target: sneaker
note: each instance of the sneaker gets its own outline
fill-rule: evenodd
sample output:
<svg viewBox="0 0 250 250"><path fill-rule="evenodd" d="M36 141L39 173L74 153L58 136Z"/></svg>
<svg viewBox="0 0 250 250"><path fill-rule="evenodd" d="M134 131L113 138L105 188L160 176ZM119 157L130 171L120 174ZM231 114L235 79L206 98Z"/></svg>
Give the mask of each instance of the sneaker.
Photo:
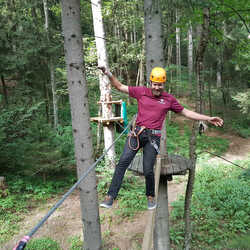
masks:
<svg viewBox="0 0 250 250"><path fill-rule="evenodd" d="M152 210L156 208L157 205L155 201L155 198L151 196L149 196L147 197L148 201L148 210Z"/></svg>
<svg viewBox="0 0 250 250"><path fill-rule="evenodd" d="M107 195L105 199L100 205L100 207L109 208L111 208L113 204L114 199L113 198L113 197L108 195L108 197Z"/></svg>

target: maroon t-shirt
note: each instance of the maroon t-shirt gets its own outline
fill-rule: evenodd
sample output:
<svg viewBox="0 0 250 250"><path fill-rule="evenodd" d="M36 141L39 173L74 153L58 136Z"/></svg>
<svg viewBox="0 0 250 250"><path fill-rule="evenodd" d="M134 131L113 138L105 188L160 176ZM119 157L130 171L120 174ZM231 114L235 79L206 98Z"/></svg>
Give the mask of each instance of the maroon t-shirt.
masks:
<svg viewBox="0 0 250 250"><path fill-rule="evenodd" d="M153 96L151 89L146 87L141 86L139 87L135 87L129 86L129 95L132 97L137 99L138 107L138 112L136 122L137 126L144 126L150 129L161 130L162 126L165 116L169 110L174 111L172 112L178 113L182 111L184 107L177 102L176 98L166 92L164 92L158 97Z"/></svg>

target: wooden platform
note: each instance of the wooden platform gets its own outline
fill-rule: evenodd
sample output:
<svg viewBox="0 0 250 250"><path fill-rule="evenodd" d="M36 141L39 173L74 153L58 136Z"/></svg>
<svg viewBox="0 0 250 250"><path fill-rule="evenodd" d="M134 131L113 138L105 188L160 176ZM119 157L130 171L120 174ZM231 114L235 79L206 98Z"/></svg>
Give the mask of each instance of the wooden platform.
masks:
<svg viewBox="0 0 250 250"><path fill-rule="evenodd" d="M99 101L96 103L101 104L120 104L121 105L122 104L122 100L118 100L114 101L104 101L106 102Z"/></svg>
<svg viewBox="0 0 250 250"><path fill-rule="evenodd" d="M159 156L162 158L161 175L185 175L188 169L190 169L192 165L190 160L182 156L169 154L170 155ZM130 170L134 171L140 174L143 174L143 155L138 153L132 162L129 167L129 171Z"/></svg>
<svg viewBox="0 0 250 250"><path fill-rule="evenodd" d="M99 122L103 124L105 127L105 125L109 125L111 123L118 122L123 123L124 121L122 117L113 117L109 118L97 117L92 117L91 116L90 121L97 122Z"/></svg>

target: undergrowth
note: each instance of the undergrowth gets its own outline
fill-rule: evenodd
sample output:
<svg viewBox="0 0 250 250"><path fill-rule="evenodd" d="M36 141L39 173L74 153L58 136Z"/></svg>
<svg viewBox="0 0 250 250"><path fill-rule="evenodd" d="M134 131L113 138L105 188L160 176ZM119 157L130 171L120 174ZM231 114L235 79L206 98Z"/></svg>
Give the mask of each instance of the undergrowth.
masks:
<svg viewBox="0 0 250 250"><path fill-rule="evenodd" d="M24 215L28 213L33 209L42 204L40 203L47 202L51 198L65 191L65 188L70 186L77 180L73 172L66 170L61 170L64 174L60 173L56 173L47 177L45 182L42 176L27 176L10 174L6 175L6 182L8 185L4 190L0 190L0 244L3 243L12 237L19 230L19 226L18 222L20 222L24 216Z"/></svg>
<svg viewBox="0 0 250 250"><path fill-rule="evenodd" d="M122 186L118 195L117 199L119 202L119 207L115 210L115 214L121 217L133 217L137 211L141 211L146 209L146 201L144 180L141 176L135 175L131 171L127 171L123 181ZM107 166L100 164L96 170L98 178L98 187L97 185L99 195L99 199L103 199L107 193L112 177L114 170Z"/></svg>
<svg viewBox="0 0 250 250"><path fill-rule="evenodd" d="M179 125L175 122L171 121L167 126L167 149L169 153L172 153L188 157L189 153L189 142L191 134L191 131L187 125L185 125L183 130L181 130ZM203 152L204 151L209 151L216 154L220 155L225 152L228 149L229 141L226 139L218 137L207 136L206 134L202 134L197 136L197 140L196 151L199 154Z"/></svg>
<svg viewBox="0 0 250 250"><path fill-rule="evenodd" d="M7 188L0 192L0 244L7 240L19 230L19 221L23 219L23 215L35 207L39 206L39 202L45 202L54 195L62 192L76 181L75 169L67 169L67 173L63 171L64 167L60 167L61 163L56 168L49 168L45 171L42 167L49 165L53 160L47 159L46 161L42 161L40 167L41 170L28 172L29 176L19 173L14 175L8 172L2 173L6 178ZM132 216L137 212L146 209L146 203L144 178L135 175L127 171L118 197L119 207L115 213L121 217ZM168 144L168 152L180 154L188 156L188 147L190 132L186 126L182 135L178 124L174 123L167 124ZM72 165L73 154L72 145L72 135L70 125L59 129L56 139L56 143L60 142L60 153L64 159L69 159L68 161L61 164ZM98 185L99 199L102 199L106 193L111 181L114 169L110 169L105 163L100 163L96 170L98 178ZM226 150L228 142L219 138L212 138L205 136L199 136L197 148L200 152L205 149L211 150L219 154ZM121 155L122 148L127 136L123 136L116 147L117 156ZM130 114L135 114L134 105L129 108ZM45 157L50 157L47 153ZM25 165L25 160L21 163Z"/></svg>
<svg viewBox="0 0 250 250"><path fill-rule="evenodd" d="M191 218L192 216L192 249L224 249L230 240L235 239L240 235L249 234L250 222L250 179L248 173L250 171L249 164L247 161L248 170L243 170L234 166L226 165L221 165L217 167L214 167L210 165L204 166L201 170L197 172L192 201ZM171 215L172 222L171 229L171 236L172 244L179 249L183 249L184 231L183 215L184 211L184 199L183 197L178 201L173 203L174 208ZM231 249L229 246L225 249Z"/></svg>
<svg viewBox="0 0 250 250"><path fill-rule="evenodd" d="M52 250L61 250L61 248L57 242L49 238L40 238L36 239L32 239L28 244L27 243L26 250L43 250L47 249Z"/></svg>

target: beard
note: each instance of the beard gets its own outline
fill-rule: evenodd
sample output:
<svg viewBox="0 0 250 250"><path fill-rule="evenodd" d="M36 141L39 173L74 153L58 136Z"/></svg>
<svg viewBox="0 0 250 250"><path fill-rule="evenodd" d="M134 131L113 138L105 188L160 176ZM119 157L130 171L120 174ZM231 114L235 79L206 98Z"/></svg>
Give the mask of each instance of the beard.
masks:
<svg viewBox="0 0 250 250"><path fill-rule="evenodd" d="M153 96L160 96L162 94L163 90L158 90L152 89L152 92Z"/></svg>

